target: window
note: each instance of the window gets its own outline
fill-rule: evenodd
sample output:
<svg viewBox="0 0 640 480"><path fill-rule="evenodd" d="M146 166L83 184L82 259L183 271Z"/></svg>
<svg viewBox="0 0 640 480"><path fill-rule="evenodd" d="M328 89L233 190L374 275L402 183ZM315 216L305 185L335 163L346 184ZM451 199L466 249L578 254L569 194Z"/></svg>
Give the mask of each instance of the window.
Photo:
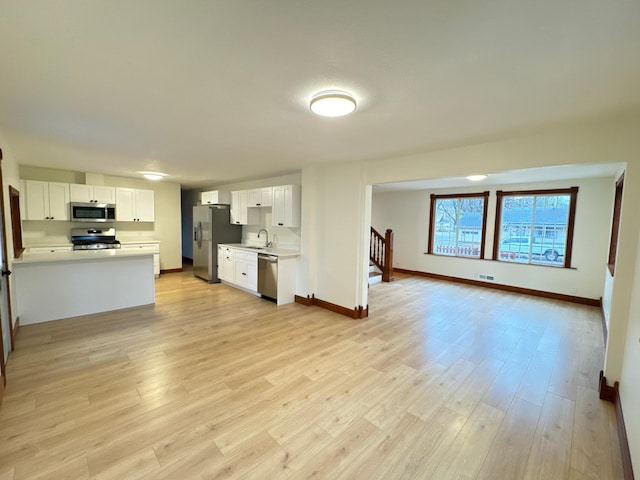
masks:
<svg viewBox="0 0 640 480"><path fill-rule="evenodd" d="M610 242L610 246L608 260L608 267L612 277L614 276L616 255L617 253L618 239L620 218L622 203L622 199L624 179L624 175L623 174L616 183L615 197Z"/></svg>
<svg viewBox="0 0 640 480"><path fill-rule="evenodd" d="M578 187L573 187L568 189L497 192L497 206L493 256L494 260L570 268L575 212Z"/></svg>
<svg viewBox="0 0 640 480"><path fill-rule="evenodd" d="M474 258L484 258L484 252L486 225L486 216L489 192L482 193L443 195L431 195L430 222L428 245L428 253L432 254L450 256L458 256Z"/></svg>

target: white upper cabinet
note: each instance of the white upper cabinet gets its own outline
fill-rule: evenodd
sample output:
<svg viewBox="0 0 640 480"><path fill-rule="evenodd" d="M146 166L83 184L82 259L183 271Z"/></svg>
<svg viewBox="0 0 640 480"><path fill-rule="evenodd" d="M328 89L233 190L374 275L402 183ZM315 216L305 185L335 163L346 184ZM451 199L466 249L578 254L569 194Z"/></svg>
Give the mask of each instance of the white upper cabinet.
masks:
<svg viewBox="0 0 640 480"><path fill-rule="evenodd" d="M95 203L101 203L114 204L116 199L115 192L115 187L93 185L77 184L70 184L70 197L72 202Z"/></svg>
<svg viewBox="0 0 640 480"><path fill-rule="evenodd" d="M273 186L273 193L272 225L276 226L282 226L294 228L300 227L300 211L301 198L299 185L285 185L283 186Z"/></svg>
<svg viewBox="0 0 640 480"><path fill-rule="evenodd" d="M238 191L231 191L230 223L242 225L252 225L259 224L259 212L248 209L248 190L242 190Z"/></svg>
<svg viewBox="0 0 640 480"><path fill-rule="evenodd" d="M49 182L25 180L25 220L52 220L69 221L70 217L70 207L69 209L70 195L69 184L65 183Z"/></svg>
<svg viewBox="0 0 640 480"><path fill-rule="evenodd" d="M212 191L201 192L201 205L217 205L219 204L224 205L229 205L231 202L231 194L227 191L216 190Z"/></svg>
<svg viewBox="0 0 640 480"><path fill-rule="evenodd" d="M247 191L231 191L231 198L230 221L233 224L247 225L247 202L248 200Z"/></svg>
<svg viewBox="0 0 640 480"><path fill-rule="evenodd" d="M146 190L127 188L122 188L118 187L116 190L116 221L123 221L153 222L155 219L154 194L154 190Z"/></svg>
<svg viewBox="0 0 640 480"><path fill-rule="evenodd" d="M264 187L262 188L253 189L248 191L248 207L267 207L272 206L273 200L273 187Z"/></svg>

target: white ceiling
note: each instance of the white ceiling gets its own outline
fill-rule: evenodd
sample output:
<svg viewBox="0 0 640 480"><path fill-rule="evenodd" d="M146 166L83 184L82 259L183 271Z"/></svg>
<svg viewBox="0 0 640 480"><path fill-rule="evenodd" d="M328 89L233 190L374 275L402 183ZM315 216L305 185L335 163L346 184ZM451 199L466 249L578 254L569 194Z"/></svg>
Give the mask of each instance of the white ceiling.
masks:
<svg viewBox="0 0 640 480"><path fill-rule="evenodd" d="M185 186L199 186L290 173L312 164L388 157L499 138L552 123L588 118L640 107L640 2L631 0L452 1L448 0L323 0L222 1L216 0L56 0L0 0L0 127L19 164L130 176L141 170L159 170ZM335 88L348 90L358 99L358 111L347 117L332 119L313 116L307 108L313 92Z"/></svg>
<svg viewBox="0 0 640 480"><path fill-rule="evenodd" d="M605 164L594 164L566 165L513 170L488 174L486 179L478 181L472 181L464 177L444 177L411 181L378 184L373 186L373 191L378 193L408 190L430 190L465 187L476 187L480 188L492 185L499 185L522 184L590 178L607 178L617 179L627 166L623 163L609 163Z"/></svg>

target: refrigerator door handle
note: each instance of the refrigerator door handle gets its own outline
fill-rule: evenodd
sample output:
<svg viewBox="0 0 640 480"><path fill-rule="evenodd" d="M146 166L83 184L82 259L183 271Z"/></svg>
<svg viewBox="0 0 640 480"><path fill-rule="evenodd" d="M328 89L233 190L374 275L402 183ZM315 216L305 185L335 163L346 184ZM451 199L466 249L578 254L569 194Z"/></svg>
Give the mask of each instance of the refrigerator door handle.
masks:
<svg viewBox="0 0 640 480"><path fill-rule="evenodd" d="M195 240L197 241L198 248L202 248L202 222L199 221L197 227L196 231L194 232L195 236Z"/></svg>

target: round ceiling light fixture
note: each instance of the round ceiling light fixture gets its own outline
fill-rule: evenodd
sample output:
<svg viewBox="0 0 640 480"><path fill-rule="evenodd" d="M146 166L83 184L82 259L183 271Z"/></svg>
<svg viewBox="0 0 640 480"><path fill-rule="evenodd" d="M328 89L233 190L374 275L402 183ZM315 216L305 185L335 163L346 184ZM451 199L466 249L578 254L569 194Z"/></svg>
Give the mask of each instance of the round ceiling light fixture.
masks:
<svg viewBox="0 0 640 480"><path fill-rule="evenodd" d="M474 175L470 175L466 177L468 180L473 181L479 181L483 180L487 178L487 175L485 174L478 174Z"/></svg>
<svg viewBox="0 0 640 480"><path fill-rule="evenodd" d="M329 117L337 117L346 115L352 113L356 108L356 100L352 95L346 92L338 90L327 90L316 93L311 99L309 107L312 112L318 115Z"/></svg>
<svg viewBox="0 0 640 480"><path fill-rule="evenodd" d="M143 172L139 172L147 179L156 181L161 180L167 175L163 173L158 172L145 171Z"/></svg>

